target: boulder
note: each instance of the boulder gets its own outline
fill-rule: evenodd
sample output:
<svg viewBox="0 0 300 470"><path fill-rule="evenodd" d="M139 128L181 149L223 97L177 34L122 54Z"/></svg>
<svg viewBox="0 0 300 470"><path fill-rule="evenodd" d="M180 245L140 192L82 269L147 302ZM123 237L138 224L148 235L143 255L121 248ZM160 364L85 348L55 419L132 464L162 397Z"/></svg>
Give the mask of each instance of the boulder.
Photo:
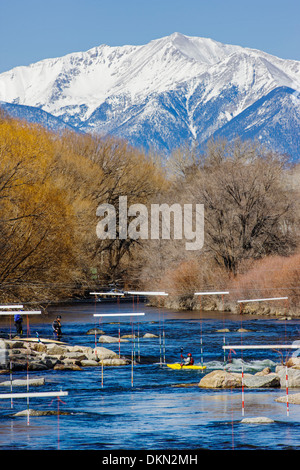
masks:
<svg viewBox="0 0 300 470"><path fill-rule="evenodd" d="M61 363L54 366L54 370L68 370L81 371L82 369L79 365L75 364L67 364Z"/></svg>
<svg viewBox="0 0 300 470"><path fill-rule="evenodd" d="M27 409L22 411L21 411L14 414L13 416L16 417L23 417L23 416L27 417L28 415L33 417L44 416L62 415L68 415L72 413L62 411L60 410L45 410L47 411L39 410Z"/></svg>
<svg viewBox="0 0 300 470"><path fill-rule="evenodd" d="M5 341L10 349L16 348L23 348L24 346L24 341L20 339L16 340L5 340Z"/></svg>
<svg viewBox="0 0 300 470"><path fill-rule="evenodd" d="M300 388L300 369L288 368L288 387L291 388ZM286 369L287 368L283 367L279 370L278 371L278 375L280 379L280 384L282 388L286 388Z"/></svg>
<svg viewBox="0 0 300 470"><path fill-rule="evenodd" d="M268 367L264 368L263 370L256 373L255 376L265 376L271 373L271 369Z"/></svg>
<svg viewBox="0 0 300 470"><path fill-rule="evenodd" d="M245 418L241 420L241 423L257 424L261 424L274 423L274 420L271 419L266 417L256 417L252 418Z"/></svg>
<svg viewBox="0 0 300 470"><path fill-rule="evenodd" d="M199 387L206 388L238 388L242 387L242 375L238 373L232 373L222 370L216 370L210 373L209 373L202 378L199 383ZM259 388L280 387L280 377L275 373L271 373L264 375L260 375L244 374L244 378L243 383L246 388Z"/></svg>
<svg viewBox="0 0 300 470"><path fill-rule="evenodd" d="M199 383L199 387L206 388L238 388L242 386L241 374L230 373L224 370L216 370L210 373L209 373L202 378Z"/></svg>
<svg viewBox="0 0 300 470"><path fill-rule="evenodd" d="M10 347L7 341L1 338L0 339L0 350L8 350Z"/></svg>
<svg viewBox="0 0 300 470"><path fill-rule="evenodd" d="M42 353L47 351L47 345L43 343L39 342L35 342L37 343L33 343L30 345L31 351L35 351L39 353Z"/></svg>
<svg viewBox="0 0 300 470"><path fill-rule="evenodd" d="M108 349L104 347L97 347L93 350L95 355L99 360L106 359L117 358L118 356L119 355L115 352Z"/></svg>
<svg viewBox="0 0 300 470"><path fill-rule="evenodd" d="M4 372L8 373L10 368L10 359L12 371L33 370L45 370L49 369L62 370L81 370L81 366L98 366L102 364L98 361L104 361L103 365L116 366L130 364L130 361L119 357L117 353L103 347L98 346L94 348L88 346L72 345L52 343L47 344L35 342L5 340L0 338L0 369ZM103 342L118 342L119 338L104 336L102 338ZM3 361L1 361L1 353L3 357ZM127 340L121 339L122 343Z"/></svg>
<svg viewBox="0 0 300 470"><path fill-rule="evenodd" d="M61 361L57 364L70 365L76 365L81 366L81 365L80 361L79 361L72 359L63 359L63 361Z"/></svg>
<svg viewBox="0 0 300 470"><path fill-rule="evenodd" d="M30 361L28 365L28 370L30 371L34 371L47 370L48 368L47 364L45 362L41 361Z"/></svg>
<svg viewBox="0 0 300 470"><path fill-rule="evenodd" d="M60 360L55 356L50 356L46 354L42 354L40 358L41 361L46 365L48 369L52 369L56 364L60 362Z"/></svg>
<svg viewBox="0 0 300 470"><path fill-rule="evenodd" d="M289 358L287 362L287 366L288 368L293 367L295 368L300 367L300 357L292 357L290 358Z"/></svg>
<svg viewBox="0 0 300 470"><path fill-rule="evenodd" d="M93 367L98 366L100 365L99 361L93 360L85 359L80 361L80 365L84 367Z"/></svg>
<svg viewBox="0 0 300 470"><path fill-rule="evenodd" d="M270 374L258 376L259 375L248 375L244 377L244 384L246 388L273 388L280 387L280 379L278 375L274 373L270 373Z"/></svg>
<svg viewBox="0 0 300 470"><path fill-rule="evenodd" d="M80 352L66 352L64 356L64 359L74 359L72 360L82 361L87 359L87 357L84 353Z"/></svg>
<svg viewBox="0 0 300 470"><path fill-rule="evenodd" d="M47 344L47 350L48 354L53 355L64 355L66 351L66 349L65 347L55 343L49 343L51 344Z"/></svg>
<svg viewBox="0 0 300 470"><path fill-rule="evenodd" d="M89 330L86 333L86 335L93 335L98 334L100 335L105 334L104 331L100 330L102 329L95 328L93 328Z"/></svg>
<svg viewBox="0 0 300 470"><path fill-rule="evenodd" d="M106 366L118 366L127 365L131 363L132 362L128 359L124 358L116 358L114 359L107 359L103 360L103 365ZM100 363L101 366L102 362L102 360Z"/></svg>
<svg viewBox="0 0 300 470"><path fill-rule="evenodd" d="M1 386L10 386L12 385L13 387L18 386L23 386L23 387L28 385L31 386L40 386L45 384L45 379L43 378L33 378L33 379L26 380L28 379L17 379L10 381L1 382L0 385Z"/></svg>
<svg viewBox="0 0 300 470"><path fill-rule="evenodd" d="M105 343L116 343L120 341L121 342L127 342L127 340L125 339L120 339L117 337L113 337L105 335L101 335L99 338L98 342Z"/></svg>
<svg viewBox="0 0 300 470"><path fill-rule="evenodd" d="M288 402L291 404L299 404L300 406L300 393L295 393L297 394L289 394L288 398ZM286 403L287 401L287 396L285 395L286 396L279 397L274 400L277 402L282 403Z"/></svg>
<svg viewBox="0 0 300 470"><path fill-rule="evenodd" d="M83 353L86 355L87 355L93 350L91 347L87 346L82 346L77 345L73 346L67 346L66 349L67 352L76 353Z"/></svg>
<svg viewBox="0 0 300 470"><path fill-rule="evenodd" d="M5 340L1 339L0 340L0 368L6 368L8 367L9 359L9 354L8 349L9 351L9 346Z"/></svg>

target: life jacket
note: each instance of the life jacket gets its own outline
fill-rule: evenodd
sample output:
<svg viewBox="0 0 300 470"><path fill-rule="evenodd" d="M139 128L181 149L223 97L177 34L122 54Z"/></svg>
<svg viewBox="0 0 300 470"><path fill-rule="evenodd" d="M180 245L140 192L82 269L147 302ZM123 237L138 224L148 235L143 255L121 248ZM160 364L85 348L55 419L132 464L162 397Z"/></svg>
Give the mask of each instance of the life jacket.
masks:
<svg viewBox="0 0 300 470"><path fill-rule="evenodd" d="M61 326L59 322L56 320L54 320L52 326L53 330L55 331L59 331L61 330Z"/></svg>
<svg viewBox="0 0 300 470"><path fill-rule="evenodd" d="M187 359L185 360L185 364L188 365L192 365L194 364L194 360L191 355L188 355Z"/></svg>

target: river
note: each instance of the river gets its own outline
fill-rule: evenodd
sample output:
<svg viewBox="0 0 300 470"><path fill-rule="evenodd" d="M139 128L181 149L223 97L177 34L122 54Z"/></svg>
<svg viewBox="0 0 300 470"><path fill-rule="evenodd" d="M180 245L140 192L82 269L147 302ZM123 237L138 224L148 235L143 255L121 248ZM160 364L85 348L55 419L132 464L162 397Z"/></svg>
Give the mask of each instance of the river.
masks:
<svg viewBox="0 0 300 470"><path fill-rule="evenodd" d="M47 316L29 318L30 336L51 337L51 323L56 312L62 316L63 340L73 345L85 345L93 347L99 338L85 333L91 328L101 328L109 337L134 333L140 338L120 343L120 354L140 360L133 366L111 367L86 367L81 371L64 371L54 370L29 372L30 377L45 377L46 384L42 387L43 391L67 391L69 395L59 398L30 398L30 408L41 410L58 410L59 415L34 417L14 417L15 413L27 408L26 399L14 399L12 409L10 400L0 400L0 450L95 450L111 452L123 449L134 451L179 451L186 452L206 450L300 450L300 405L289 404L289 415L286 404L275 402L275 398L286 395L285 389L246 389L244 396L244 415L242 415L242 394L240 389L224 390L201 389L197 385L205 372L199 371L178 371L169 369L165 363L180 361L181 347L184 355L191 351L197 364L203 361L207 368L205 373L224 367L228 370L241 372L243 363L244 371L254 373L268 366L273 370L282 358L278 352L271 350L237 350L225 355L222 347L225 341L227 345L250 344L288 344L299 339L299 320L283 321L263 317L227 315L221 312L176 312L148 307L144 304L84 303L79 302L50 309ZM246 424L241 422L244 417L269 417L275 422L264 424ZM127 313L140 312L145 316L127 317L94 317L94 313ZM1 336L7 337L11 328L9 320L2 317L0 325ZM118 353L119 343L103 345ZM13 379L24 377L24 372L13 372ZM145 333L155 334L154 338L143 338ZM225 328L230 331L225 333L218 331ZM300 391L289 389L290 394ZM247 332L238 332L243 327ZM19 388L13 391L27 391Z"/></svg>

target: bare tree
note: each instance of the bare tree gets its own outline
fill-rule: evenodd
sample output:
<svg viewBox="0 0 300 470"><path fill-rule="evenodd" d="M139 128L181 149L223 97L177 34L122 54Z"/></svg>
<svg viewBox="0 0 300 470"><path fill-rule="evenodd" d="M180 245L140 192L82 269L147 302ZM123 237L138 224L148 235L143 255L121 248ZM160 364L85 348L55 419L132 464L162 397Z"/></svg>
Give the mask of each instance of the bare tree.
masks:
<svg viewBox="0 0 300 470"><path fill-rule="evenodd" d="M294 215L294 205L291 191L287 191L285 183L285 169L287 164L286 159L279 155L267 151L255 143L247 142L242 142L238 140L232 144L221 142L213 142L209 145L206 153L199 163L198 169L189 183L189 190L198 202L204 203L205 209L205 246L213 255L218 264L222 265L229 271L235 274L240 262L246 259L256 259L271 254L287 255L292 253L297 244Z"/></svg>

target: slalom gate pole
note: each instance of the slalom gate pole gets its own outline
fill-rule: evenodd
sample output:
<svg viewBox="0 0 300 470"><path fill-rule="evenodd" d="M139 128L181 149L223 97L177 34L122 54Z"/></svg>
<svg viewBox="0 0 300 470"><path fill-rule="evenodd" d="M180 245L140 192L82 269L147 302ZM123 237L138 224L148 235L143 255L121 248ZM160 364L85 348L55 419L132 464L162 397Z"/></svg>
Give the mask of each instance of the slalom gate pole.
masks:
<svg viewBox="0 0 300 470"><path fill-rule="evenodd" d="M289 416L289 403L288 386L288 369L286 364L286 398L287 412L287 416Z"/></svg>
<svg viewBox="0 0 300 470"><path fill-rule="evenodd" d="M244 371L243 362L242 365L242 416L244 416Z"/></svg>

